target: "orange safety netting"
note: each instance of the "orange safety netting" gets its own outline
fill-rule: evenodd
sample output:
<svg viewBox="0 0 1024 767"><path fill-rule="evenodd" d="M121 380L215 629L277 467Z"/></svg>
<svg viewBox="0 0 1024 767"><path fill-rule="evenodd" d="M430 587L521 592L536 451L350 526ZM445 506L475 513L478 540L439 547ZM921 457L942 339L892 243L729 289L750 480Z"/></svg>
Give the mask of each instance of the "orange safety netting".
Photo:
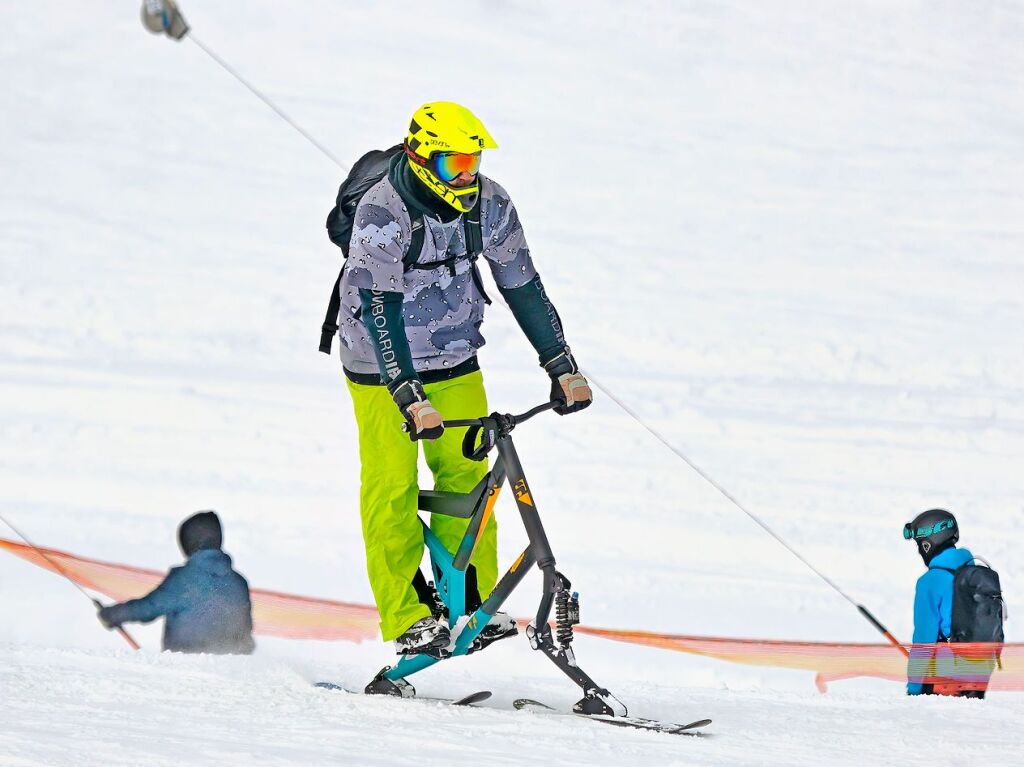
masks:
<svg viewBox="0 0 1024 767"><path fill-rule="evenodd" d="M593 628L579 625L578 632L614 640L710 657L739 664L810 671L816 673L815 682L821 692L826 692L827 683L858 677L873 677L902 682L907 680L907 658L892 644L811 642L658 634L649 632ZM1024 691L1024 643L1008 643L1002 645L1001 661L1002 669L993 675L987 689ZM966 654L983 657L991 655L992 645L958 645ZM948 649L949 645L941 644L942 649Z"/></svg>
<svg viewBox="0 0 1024 767"><path fill-rule="evenodd" d="M901 652L889 644L806 642L678 635L588 627L576 626L577 632L607 639L704 656L741 664L815 672L816 685L824 693L828 682L866 676L902 682L906 680L907 661ZM254 629L256 634L297 639L361 641L378 636L378 613L372 606L288 594L260 589L251 589ZM97 561L50 549L42 549L43 557L31 547L0 538L0 548L51 571L61 573L83 586L120 601L145 595L164 579L163 572ZM1002 646L1002 669L993 675L988 689L1024 691L1024 643L1009 643Z"/></svg>
<svg viewBox="0 0 1024 767"><path fill-rule="evenodd" d="M358 642L374 638L378 633L378 613L373 607L352 603L312 598L260 589L251 589L254 632L258 634L295 639L343 640ZM29 546L0 538L0 548L53 572L61 573L85 588L91 589L118 601L137 598L146 594L158 585L166 576L165 572L97 561L50 549L41 549L43 556Z"/></svg>

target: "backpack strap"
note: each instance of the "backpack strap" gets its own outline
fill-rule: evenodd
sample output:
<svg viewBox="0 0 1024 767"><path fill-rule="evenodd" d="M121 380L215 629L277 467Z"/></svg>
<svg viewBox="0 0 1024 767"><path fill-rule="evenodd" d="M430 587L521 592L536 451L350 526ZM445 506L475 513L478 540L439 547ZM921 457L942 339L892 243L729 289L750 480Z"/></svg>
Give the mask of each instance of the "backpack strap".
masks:
<svg viewBox="0 0 1024 767"><path fill-rule="evenodd" d="M486 305L491 305L492 301L484 288L483 282L476 262L478 257L484 252L481 218L481 208L482 196L478 196L476 203L470 211L463 216L463 222L464 236L468 255L471 262L471 274L474 284L481 295Z"/></svg>
<svg viewBox="0 0 1024 767"><path fill-rule="evenodd" d="M473 208L463 216L463 224L467 253L473 260L483 253L483 244L481 218L481 197L478 197L477 201Z"/></svg>
<svg viewBox="0 0 1024 767"><path fill-rule="evenodd" d="M412 220L412 231L409 247L403 260L404 271L417 270L432 270L442 267L446 268L454 275L455 265L462 260L469 260L471 265L470 273L474 284L488 306L492 302L485 289L476 262L483 250L482 226L480 219L480 203L479 199L472 210L463 215L463 229L467 252L462 255L454 256L441 260L422 263L419 259L422 254L422 248L427 227L421 215Z"/></svg>
<svg viewBox="0 0 1024 767"><path fill-rule="evenodd" d="M339 292L340 284L344 270L344 266L335 281L329 300L325 318L322 328L319 348L320 352L330 355L333 338L340 328L337 322L340 308L340 296Z"/></svg>
<svg viewBox="0 0 1024 767"><path fill-rule="evenodd" d="M421 255L425 236L425 232L427 228L422 215L418 215L414 217L410 216L411 232L409 246L403 259L403 266L406 271L410 269L415 268Z"/></svg>
<svg viewBox="0 0 1024 767"><path fill-rule="evenodd" d="M476 262L476 258L473 257L471 267L471 277L477 289L481 295L486 305L491 305L492 301L485 290L480 272Z"/></svg>

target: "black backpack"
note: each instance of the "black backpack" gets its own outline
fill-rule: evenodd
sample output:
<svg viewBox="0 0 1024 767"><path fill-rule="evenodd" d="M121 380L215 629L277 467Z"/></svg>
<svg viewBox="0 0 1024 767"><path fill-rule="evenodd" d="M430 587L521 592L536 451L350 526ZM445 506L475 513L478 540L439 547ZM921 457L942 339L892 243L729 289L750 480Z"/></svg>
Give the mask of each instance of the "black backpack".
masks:
<svg viewBox="0 0 1024 767"><path fill-rule="evenodd" d="M1005 605L1002 595L998 573L985 563L983 567L972 562L955 569L938 568L954 574L951 628L949 641L955 643L966 643L983 642L1000 644L1004 642L1003 624L1005 615Z"/></svg>
<svg viewBox="0 0 1024 767"><path fill-rule="evenodd" d="M327 216L326 225L329 239L342 250L344 258L348 257L356 209L362 197L386 175L392 158L404 151L400 143L386 150L372 150L357 160L339 188L335 205ZM422 215L410 215L412 232L403 262L404 272L416 269L434 269L444 265L454 276L456 262L467 259L472 263L472 278L486 304L490 304L475 262L484 249L480 219L480 198L471 211L462 216L467 253L442 260L423 263L419 261L423 245L425 226ZM327 355L331 353L332 340L340 327L337 323L340 306L339 286L344 273L344 264L333 286L321 332L319 350ZM407 207L411 212L413 208L407 202Z"/></svg>

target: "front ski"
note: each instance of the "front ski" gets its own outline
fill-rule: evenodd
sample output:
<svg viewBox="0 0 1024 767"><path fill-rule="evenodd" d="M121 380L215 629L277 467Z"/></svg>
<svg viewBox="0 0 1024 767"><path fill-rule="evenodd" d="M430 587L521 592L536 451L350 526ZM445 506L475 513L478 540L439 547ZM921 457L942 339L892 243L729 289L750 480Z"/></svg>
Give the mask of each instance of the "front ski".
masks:
<svg viewBox="0 0 1024 767"><path fill-rule="evenodd" d="M452 701L451 705L456 706L471 706L489 699L492 695L491 691L482 690L470 694L464 697L454 701Z"/></svg>
<svg viewBox="0 0 1024 767"><path fill-rule="evenodd" d="M442 703L454 706L471 706L483 702L492 696L492 691L481 690L457 699L421 696L392 696L422 701ZM321 681L314 684L314 687L322 689L343 692L356 695L361 695L366 693L354 691L332 682Z"/></svg>
<svg viewBox="0 0 1024 767"><path fill-rule="evenodd" d="M710 724L712 720L708 719L697 720L686 724L673 723L639 717L621 716L612 716L601 714L582 714L575 712L563 712L548 705L532 699L516 699L512 705L518 710L527 710L541 713L550 714L582 717L594 721L621 727L683 735L700 735L695 731Z"/></svg>

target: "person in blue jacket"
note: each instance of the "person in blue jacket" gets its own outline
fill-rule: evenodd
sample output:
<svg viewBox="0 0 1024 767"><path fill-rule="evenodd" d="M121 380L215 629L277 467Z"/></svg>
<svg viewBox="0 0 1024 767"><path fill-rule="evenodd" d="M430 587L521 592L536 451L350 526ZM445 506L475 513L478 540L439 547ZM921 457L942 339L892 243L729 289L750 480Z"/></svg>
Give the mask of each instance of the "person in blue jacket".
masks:
<svg viewBox="0 0 1024 767"><path fill-rule="evenodd" d="M98 615L100 620L108 629L130 622L148 623L160 617L165 618L162 646L164 650L189 653L250 654L256 649L252 634L251 604L248 584L245 578L233 570L231 557L222 550L222 527L216 512L204 511L189 517L179 526L178 537L180 546L187 559L183 566L172 568L162 583L153 591L141 598L100 608Z"/></svg>
<svg viewBox="0 0 1024 767"><path fill-rule="evenodd" d="M958 525L952 513L942 509L931 509L920 514L904 527L904 538L915 541L927 570L917 581L915 590L913 646L910 653L907 690L908 695L933 694L944 694L934 680L941 675L942 667L952 665L952 653L936 647L936 643L947 642L951 632L953 589L954 571L961 566L972 562L974 558L969 550L955 547L959 537ZM966 692L959 692L972 697L982 697L984 693L970 695Z"/></svg>

